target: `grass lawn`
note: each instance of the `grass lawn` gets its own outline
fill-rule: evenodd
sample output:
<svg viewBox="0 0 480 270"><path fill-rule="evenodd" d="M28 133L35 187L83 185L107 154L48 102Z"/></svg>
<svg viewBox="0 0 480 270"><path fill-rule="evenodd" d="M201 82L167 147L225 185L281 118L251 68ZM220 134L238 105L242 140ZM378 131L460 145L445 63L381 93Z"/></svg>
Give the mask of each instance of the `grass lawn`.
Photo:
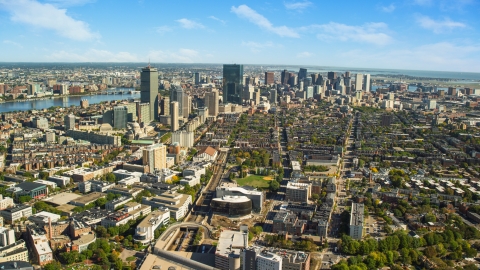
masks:
<svg viewBox="0 0 480 270"><path fill-rule="evenodd" d="M244 178L237 178L235 179L237 182L239 186L244 186L246 185L258 188L268 188L269 186L269 180L265 180L264 178L270 179L269 178L264 176L258 175L250 175Z"/></svg>

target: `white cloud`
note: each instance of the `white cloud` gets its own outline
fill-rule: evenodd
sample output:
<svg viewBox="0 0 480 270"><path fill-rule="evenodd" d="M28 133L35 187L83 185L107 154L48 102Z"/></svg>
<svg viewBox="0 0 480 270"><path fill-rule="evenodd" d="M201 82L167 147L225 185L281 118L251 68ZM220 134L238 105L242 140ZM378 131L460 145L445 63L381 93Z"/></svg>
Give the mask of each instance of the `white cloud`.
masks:
<svg viewBox="0 0 480 270"><path fill-rule="evenodd" d="M96 0L50 0L46 1L49 2L55 5L55 6L64 7L77 6L81 6L87 4L96 2Z"/></svg>
<svg viewBox="0 0 480 270"><path fill-rule="evenodd" d="M186 29L202 29L206 27L201 24L196 22L195 21L184 18L180 19L175 21L180 24L180 26Z"/></svg>
<svg viewBox="0 0 480 270"><path fill-rule="evenodd" d="M297 58L309 58L313 56L314 56L314 54L306 51L302 52L301 52L297 54Z"/></svg>
<svg viewBox="0 0 480 270"><path fill-rule="evenodd" d="M266 18L262 15L256 12L256 11L245 5L241 5L237 7L232 6L231 11L237 15L238 17L246 19L252 23L267 31L271 32L278 35L282 37L286 37L299 38L299 34L294 30L286 26L275 26Z"/></svg>
<svg viewBox="0 0 480 270"><path fill-rule="evenodd" d="M312 2L306 1L302 1L304 2L296 2L284 3L285 8L291 10L302 11L307 8L313 5Z"/></svg>
<svg viewBox="0 0 480 270"><path fill-rule="evenodd" d="M260 43L252 41L247 41L249 42L242 41L241 45L245 47L246 47L250 48L251 51L257 53L261 51L266 48L271 48L275 46L272 42L269 41L264 43Z"/></svg>
<svg viewBox="0 0 480 270"><path fill-rule="evenodd" d="M20 44L16 42L9 40L3 40L4 45L5 44L8 44L13 45L19 48L23 48L24 47Z"/></svg>
<svg viewBox="0 0 480 270"><path fill-rule="evenodd" d="M63 50L58 52L55 52L47 56L47 59L51 61L68 62L138 62L139 60L137 56L132 54L128 52L121 52L115 53L105 50L91 49L83 53L79 53L66 51Z"/></svg>
<svg viewBox="0 0 480 270"><path fill-rule="evenodd" d="M433 0L414 0L413 3L417 5L424 6L431 6L433 4Z"/></svg>
<svg viewBox="0 0 480 270"><path fill-rule="evenodd" d="M162 34L164 34L173 30L171 27L167 26L158 26L160 27L156 27L156 29L155 29L157 33Z"/></svg>
<svg viewBox="0 0 480 270"><path fill-rule="evenodd" d="M435 33L441 33L450 31L457 28L465 28L466 24L459 22L452 21L451 19L447 18L441 21L441 20L436 21L427 16L417 15L416 18L417 23L423 28L426 29L431 30Z"/></svg>
<svg viewBox="0 0 480 270"><path fill-rule="evenodd" d="M392 42L392 37L384 32L388 32L388 26L384 23L367 23L363 25L359 26L346 25L344 24L333 22L329 22L331 23L320 25L313 25L303 29L310 29L319 30L320 32L317 36L319 39L329 41L352 41L364 43L368 43L378 45L384 45L388 44Z"/></svg>
<svg viewBox="0 0 480 270"><path fill-rule="evenodd" d="M93 33L89 28L88 24L82 21L74 19L66 14L66 10L57 8L53 5L45 3L40 3L34 0L18 0L12 1L4 0L0 0L0 8L7 10L11 13L11 20L15 22L22 23L38 28L53 30L62 36L75 40L89 40L96 39L100 37L98 33Z"/></svg>
<svg viewBox="0 0 480 270"><path fill-rule="evenodd" d="M208 18L215 20L223 24L227 23L226 22L226 21L220 19L214 16L209 16Z"/></svg>
<svg viewBox="0 0 480 270"><path fill-rule="evenodd" d="M150 51L148 55L149 59L153 62L158 62L179 63L191 63L199 61L199 55L198 51L189 49L182 48L176 51L170 51L154 50Z"/></svg>
<svg viewBox="0 0 480 270"><path fill-rule="evenodd" d="M396 7L393 3L388 6L382 6L381 9L384 13L385 12L390 13L394 11L396 8Z"/></svg>

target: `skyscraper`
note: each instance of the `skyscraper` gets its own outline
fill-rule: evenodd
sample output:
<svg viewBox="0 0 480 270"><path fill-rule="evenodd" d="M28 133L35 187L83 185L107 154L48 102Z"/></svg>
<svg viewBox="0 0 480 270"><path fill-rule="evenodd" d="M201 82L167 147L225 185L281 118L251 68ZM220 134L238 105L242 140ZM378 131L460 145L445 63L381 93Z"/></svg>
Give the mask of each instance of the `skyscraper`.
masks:
<svg viewBox="0 0 480 270"><path fill-rule="evenodd" d="M69 114L64 117L64 120L65 130L75 129L75 116L73 114Z"/></svg>
<svg viewBox="0 0 480 270"><path fill-rule="evenodd" d="M113 128L119 129L123 129L126 128L127 124L127 108L124 106L115 106L113 110Z"/></svg>
<svg viewBox="0 0 480 270"><path fill-rule="evenodd" d="M274 83L274 72L265 72L265 83L266 85L270 85Z"/></svg>
<svg viewBox="0 0 480 270"><path fill-rule="evenodd" d="M232 65L226 63L223 67L223 103L227 103L242 104L243 76L243 65L232 64Z"/></svg>
<svg viewBox="0 0 480 270"><path fill-rule="evenodd" d="M194 75L195 85L199 85L200 83L200 73L196 72L195 73Z"/></svg>
<svg viewBox="0 0 480 270"><path fill-rule="evenodd" d="M281 84L285 85L288 84L290 76L290 71L289 73L286 69L282 71L281 76Z"/></svg>
<svg viewBox="0 0 480 270"><path fill-rule="evenodd" d="M328 72L327 76L328 80L332 81L336 80L337 76L336 72Z"/></svg>
<svg viewBox="0 0 480 270"><path fill-rule="evenodd" d="M141 76L141 83L140 87L141 95L141 103L149 103L150 109L150 121L158 119L158 72L156 68L152 68L150 65L142 69Z"/></svg>
<svg viewBox="0 0 480 270"><path fill-rule="evenodd" d="M366 92L370 92L370 74L366 74L364 75L363 90Z"/></svg>
<svg viewBox="0 0 480 270"><path fill-rule="evenodd" d="M305 68L300 68L298 75L298 79L299 81L304 80L307 76L307 69Z"/></svg>
<svg viewBox="0 0 480 270"><path fill-rule="evenodd" d="M148 165L149 167L149 172L153 173L156 170L160 170L166 168L166 145L159 143L161 144L156 144L147 146L143 151L143 165Z"/></svg>
<svg viewBox="0 0 480 270"><path fill-rule="evenodd" d="M179 128L179 118L178 114L179 114L178 106L178 102L175 101L170 103L170 107L171 123L171 131L173 132L178 130Z"/></svg>
<svg viewBox="0 0 480 270"><path fill-rule="evenodd" d="M205 106L208 107L208 111L210 116L217 116L219 112L219 94L217 90L214 89L210 92L205 94Z"/></svg>
<svg viewBox="0 0 480 270"><path fill-rule="evenodd" d="M362 84L363 78L363 74L359 73L357 73L356 76L355 86L355 90L362 90L363 86L363 82Z"/></svg>

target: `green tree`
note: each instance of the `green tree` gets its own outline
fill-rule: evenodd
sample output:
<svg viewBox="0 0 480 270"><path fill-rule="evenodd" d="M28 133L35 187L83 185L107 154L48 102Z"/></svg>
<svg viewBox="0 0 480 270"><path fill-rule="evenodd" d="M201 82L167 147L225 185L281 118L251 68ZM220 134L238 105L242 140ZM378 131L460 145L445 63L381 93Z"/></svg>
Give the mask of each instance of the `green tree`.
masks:
<svg viewBox="0 0 480 270"><path fill-rule="evenodd" d="M277 192L280 187L280 183L279 182L275 180L271 180L269 183L269 190L272 192Z"/></svg>
<svg viewBox="0 0 480 270"><path fill-rule="evenodd" d="M56 261L53 261L43 266L43 269L46 270L61 270L62 268L62 264L61 266L60 262Z"/></svg>
<svg viewBox="0 0 480 270"><path fill-rule="evenodd" d="M106 176L106 181L111 182L115 182L116 180L116 176L112 173L107 173Z"/></svg>

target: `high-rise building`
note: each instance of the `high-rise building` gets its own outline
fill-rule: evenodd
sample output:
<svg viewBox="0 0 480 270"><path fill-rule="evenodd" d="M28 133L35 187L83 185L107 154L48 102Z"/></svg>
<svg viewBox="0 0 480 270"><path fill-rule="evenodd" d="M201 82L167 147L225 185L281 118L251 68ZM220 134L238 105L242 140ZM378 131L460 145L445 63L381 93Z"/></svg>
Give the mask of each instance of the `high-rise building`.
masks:
<svg viewBox="0 0 480 270"><path fill-rule="evenodd" d="M277 90L273 89L271 90L270 91L270 103L272 104L276 104L277 102Z"/></svg>
<svg viewBox="0 0 480 270"><path fill-rule="evenodd" d="M178 130L176 132L172 132L171 141L173 143L177 143L182 147L189 147L187 148L193 147L194 143L194 132L190 132L183 130L182 131Z"/></svg>
<svg viewBox="0 0 480 270"><path fill-rule="evenodd" d="M274 83L274 72L265 72L265 83L266 85L270 85Z"/></svg>
<svg viewBox="0 0 480 270"><path fill-rule="evenodd" d="M298 75L298 79L299 81L303 80L307 78L307 69L305 68L300 68Z"/></svg>
<svg viewBox="0 0 480 270"><path fill-rule="evenodd" d="M138 123L149 123L152 121L150 117L151 115L151 108L149 103L143 103L137 102L137 111Z"/></svg>
<svg viewBox="0 0 480 270"><path fill-rule="evenodd" d="M298 82L298 78L295 74L291 73L290 74L288 84L291 86L293 86L297 84Z"/></svg>
<svg viewBox="0 0 480 270"><path fill-rule="evenodd" d="M113 128L120 129L125 129L127 126L127 108L124 106L115 106L113 110Z"/></svg>
<svg viewBox="0 0 480 270"><path fill-rule="evenodd" d="M166 168L166 145L159 143L161 144L155 144L147 146L143 151L143 165L148 165L149 167L149 172L153 173L153 172Z"/></svg>
<svg viewBox="0 0 480 270"><path fill-rule="evenodd" d="M192 98L188 94L184 94L183 96L182 107L182 117L184 118L188 118L191 112L192 102Z"/></svg>
<svg viewBox="0 0 480 270"><path fill-rule="evenodd" d="M209 115L212 116L218 116L219 110L219 95L218 90L214 89L212 91L205 94L205 106L208 107Z"/></svg>
<svg viewBox="0 0 480 270"><path fill-rule="evenodd" d="M142 69L141 76L141 83L140 87L141 95L141 103L149 103L150 109L150 121L158 119L158 78L158 72L156 68L152 68L150 65Z"/></svg>
<svg viewBox="0 0 480 270"><path fill-rule="evenodd" d="M453 96L457 95L457 92L455 87L449 87L448 90L448 95L452 95Z"/></svg>
<svg viewBox="0 0 480 270"><path fill-rule="evenodd" d="M289 73L286 69L281 72L281 84L284 85L288 84L289 83L290 75L290 71Z"/></svg>
<svg viewBox="0 0 480 270"><path fill-rule="evenodd" d="M75 116L73 114L69 114L64 117L64 120L65 130L75 129Z"/></svg>
<svg viewBox="0 0 480 270"><path fill-rule="evenodd" d="M363 235L364 213L364 204L356 203L352 203L351 210L349 229L350 229L350 236L354 239L362 239Z"/></svg>
<svg viewBox="0 0 480 270"><path fill-rule="evenodd" d="M130 103L125 105L126 109L127 107L127 122L136 122L138 121L137 116L137 107L136 103Z"/></svg>
<svg viewBox="0 0 480 270"><path fill-rule="evenodd" d="M319 74L311 74L312 83L313 85L317 85L317 81L319 77Z"/></svg>
<svg viewBox="0 0 480 270"><path fill-rule="evenodd" d="M86 99L82 99L80 102L80 106L83 110L84 109L88 108L89 105L89 101Z"/></svg>
<svg viewBox="0 0 480 270"><path fill-rule="evenodd" d="M201 79L200 73L196 72L194 74L195 85L199 85L200 83L200 77Z"/></svg>
<svg viewBox="0 0 480 270"><path fill-rule="evenodd" d="M332 81L336 80L337 76L337 73L335 72L328 72L327 75L328 80Z"/></svg>
<svg viewBox="0 0 480 270"><path fill-rule="evenodd" d="M239 65L235 64L231 65L226 63L223 67L223 103L227 103L242 104L243 77L243 65Z"/></svg>
<svg viewBox="0 0 480 270"><path fill-rule="evenodd" d="M370 92L370 84L371 80L370 78L370 74L365 74L364 78L363 89L366 92Z"/></svg>
<svg viewBox="0 0 480 270"><path fill-rule="evenodd" d="M254 99L253 98L253 94L255 90L255 87L251 85L247 85L244 87L243 94L243 99L248 100Z"/></svg>
<svg viewBox="0 0 480 270"><path fill-rule="evenodd" d="M4 247L9 245L15 243L15 234L13 229L8 229L4 227L0 227L0 247Z"/></svg>
<svg viewBox="0 0 480 270"><path fill-rule="evenodd" d="M164 97L161 99L160 114L166 116L170 115L170 97Z"/></svg>
<svg viewBox="0 0 480 270"><path fill-rule="evenodd" d="M363 82L362 84L363 78L363 74L359 73L357 73L356 76L355 86L355 90L362 90L363 86Z"/></svg>
<svg viewBox="0 0 480 270"><path fill-rule="evenodd" d="M178 104L179 103L175 101L170 103L170 107L171 123L171 131L174 132L178 130L179 128Z"/></svg>

